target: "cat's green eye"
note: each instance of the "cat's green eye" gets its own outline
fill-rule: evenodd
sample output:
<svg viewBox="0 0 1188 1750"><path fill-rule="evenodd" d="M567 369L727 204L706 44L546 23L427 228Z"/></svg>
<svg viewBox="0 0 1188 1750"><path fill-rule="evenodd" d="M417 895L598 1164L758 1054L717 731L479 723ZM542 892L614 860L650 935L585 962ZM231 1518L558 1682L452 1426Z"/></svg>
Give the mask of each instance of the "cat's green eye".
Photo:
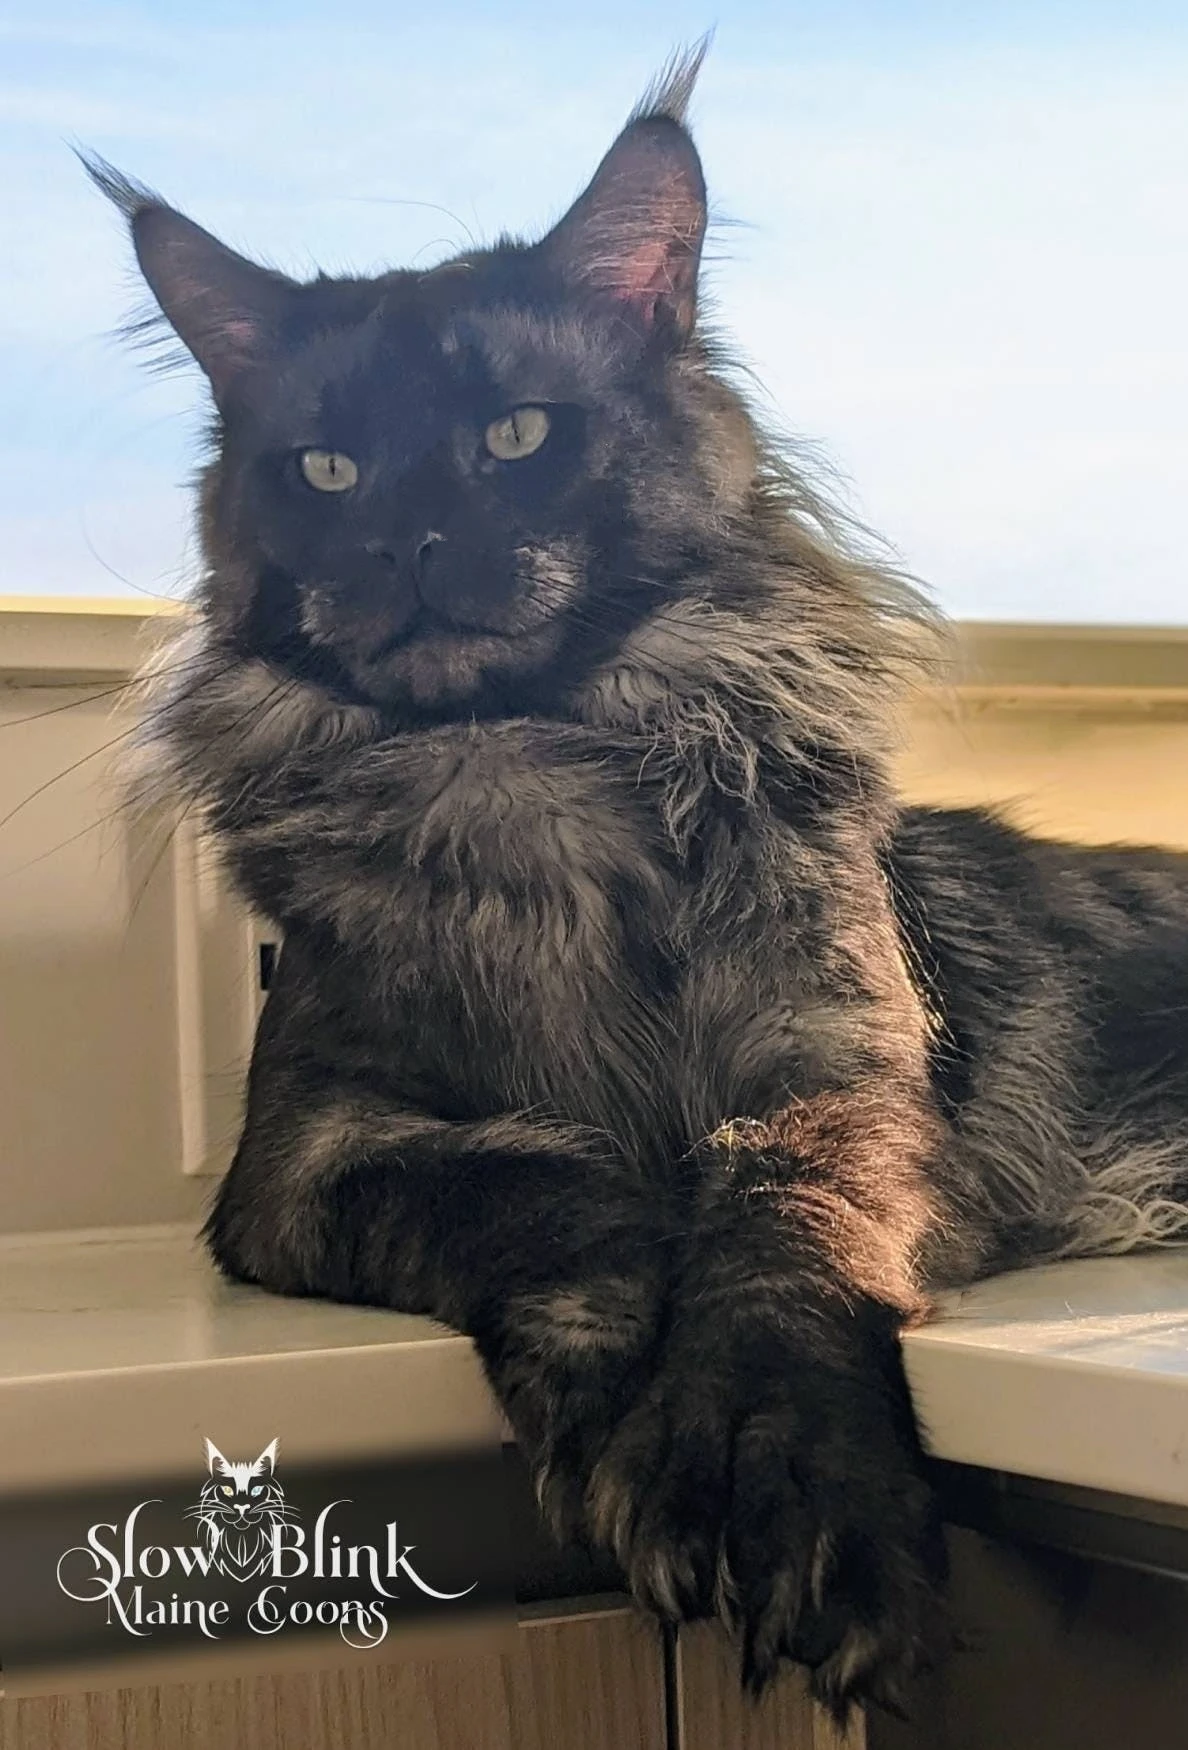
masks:
<svg viewBox="0 0 1188 1750"><path fill-rule="evenodd" d="M358 468L353 459L344 453L317 449L308 449L301 452L299 458L301 472L306 482L317 491L328 493L340 493L350 491L358 481Z"/></svg>
<svg viewBox="0 0 1188 1750"><path fill-rule="evenodd" d="M225 1496L229 1496L233 1494L233 1486L228 1484L221 1485L221 1493Z"/></svg>
<svg viewBox="0 0 1188 1750"><path fill-rule="evenodd" d="M537 406L523 406L490 423L485 432L485 443L492 456L501 461L512 461L530 456L540 449L550 430L550 418L544 408Z"/></svg>

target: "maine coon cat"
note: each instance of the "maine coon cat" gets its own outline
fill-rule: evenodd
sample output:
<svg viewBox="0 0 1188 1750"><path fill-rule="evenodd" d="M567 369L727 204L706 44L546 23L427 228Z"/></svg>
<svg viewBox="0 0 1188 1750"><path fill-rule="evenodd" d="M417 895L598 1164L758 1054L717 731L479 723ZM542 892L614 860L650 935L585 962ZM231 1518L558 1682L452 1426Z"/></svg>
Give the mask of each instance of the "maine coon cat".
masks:
<svg viewBox="0 0 1188 1750"><path fill-rule="evenodd" d="M985 814L899 808L887 774L893 695L919 644L913 594L855 550L757 425L697 317L706 187L684 117L694 58L673 69L637 110L572 208L540 242L500 241L425 270L298 283L238 256L151 194L97 163L91 173L128 217L141 269L168 323L208 376L217 418L200 500L205 567L186 644L163 669L150 719L177 794L201 807L244 894L283 928L284 948L256 1042L242 1141L206 1228L213 1255L229 1274L276 1290L423 1311L471 1333L527 1456L552 1525L615 1551L639 1600L672 1618L718 1612L740 1632L746 1681L761 1687L784 1657L805 1661L826 1703L894 1699L933 1644L945 1558L899 1362L898 1335L937 1288L1031 1259L1120 1249L1188 1234L1188 867L1172 855L1039 844Z"/></svg>

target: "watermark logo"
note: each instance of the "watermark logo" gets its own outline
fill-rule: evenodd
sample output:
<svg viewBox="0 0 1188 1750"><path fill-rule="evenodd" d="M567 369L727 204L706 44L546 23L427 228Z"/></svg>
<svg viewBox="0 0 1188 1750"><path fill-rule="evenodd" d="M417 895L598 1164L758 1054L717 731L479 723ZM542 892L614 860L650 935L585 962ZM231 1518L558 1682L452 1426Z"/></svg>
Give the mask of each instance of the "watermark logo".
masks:
<svg viewBox="0 0 1188 1750"><path fill-rule="evenodd" d="M274 1439L252 1463L228 1461L208 1437L205 1441L208 1476L202 1486L198 1501L190 1511L204 1534L212 1570L234 1580L246 1581L266 1573L273 1563L277 1540L287 1519L291 1523L300 1518L296 1509L286 1504L282 1487L275 1476L279 1440Z"/></svg>
<svg viewBox="0 0 1188 1750"><path fill-rule="evenodd" d="M182 1512L198 1533L190 1542L149 1530L163 1518L161 1497L139 1501L121 1521L99 1521L88 1528L85 1541L66 1550L56 1562L58 1589L75 1602L102 1607L108 1624L138 1638L178 1630L213 1641L239 1632L270 1636L287 1629L336 1629L346 1644L361 1651L378 1646L388 1635L390 1610L404 1597L441 1604L463 1600L477 1588L477 1580L457 1590L438 1589L425 1576L414 1544L402 1541L396 1519L385 1523L378 1537L354 1539L348 1497L325 1502L306 1526L296 1505L287 1500L277 1474L278 1440L272 1440L254 1460L227 1459L208 1437L205 1444L206 1472L196 1501Z"/></svg>

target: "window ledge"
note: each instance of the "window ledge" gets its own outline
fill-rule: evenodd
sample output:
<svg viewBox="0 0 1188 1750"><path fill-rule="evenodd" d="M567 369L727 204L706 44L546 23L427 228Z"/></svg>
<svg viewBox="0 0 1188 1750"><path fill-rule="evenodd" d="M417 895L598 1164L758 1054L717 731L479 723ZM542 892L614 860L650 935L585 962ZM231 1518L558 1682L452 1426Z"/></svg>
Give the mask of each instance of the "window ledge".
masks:
<svg viewBox="0 0 1188 1750"><path fill-rule="evenodd" d="M107 1482L190 1469L207 1432L225 1451L280 1437L292 1462L332 1462L442 1450L500 1438L502 1424L470 1342L423 1318L272 1296L221 1282L186 1229L171 1228L28 1236L0 1241L0 1493ZM904 1341L909 1377L929 1447L939 1459L1188 1508L1188 1251L1048 1266L1003 1277L947 1298L942 1317Z"/></svg>
<svg viewBox="0 0 1188 1750"><path fill-rule="evenodd" d="M18 1493L113 1482L192 1469L207 1434L225 1451L257 1450L279 1436L289 1462L317 1464L460 1449L500 1439L501 1422L470 1341L424 1319L389 1312L277 1297L224 1282L208 1264L190 1230L162 1228L21 1236L0 1241L0 1493Z"/></svg>
<svg viewBox="0 0 1188 1750"><path fill-rule="evenodd" d="M972 702L1084 705L1188 706L1188 626L1173 627L967 621L955 624L938 669L936 692ZM105 598L0 596L0 676L27 684L56 685L117 680L135 674L186 610L184 602Z"/></svg>
<svg viewBox="0 0 1188 1750"><path fill-rule="evenodd" d="M1007 1274L945 1298L942 1317L905 1338L905 1355L914 1402L930 1452L942 1459L1180 1507L1188 1507L1188 1248L1155 1253L1064 1263Z"/></svg>

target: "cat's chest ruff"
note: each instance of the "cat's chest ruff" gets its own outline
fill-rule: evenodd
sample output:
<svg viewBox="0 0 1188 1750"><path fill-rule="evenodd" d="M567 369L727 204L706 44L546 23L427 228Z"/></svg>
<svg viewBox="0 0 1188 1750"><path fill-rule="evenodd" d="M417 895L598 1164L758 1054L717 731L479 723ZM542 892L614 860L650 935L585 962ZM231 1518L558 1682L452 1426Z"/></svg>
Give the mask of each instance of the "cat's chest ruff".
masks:
<svg viewBox="0 0 1188 1750"><path fill-rule="evenodd" d="M477 735L445 750L412 748L396 785L376 803L352 869L317 871L311 859L311 903L328 906L341 937L399 955L423 979L439 972L482 977L501 968L519 984L533 974L604 963L626 927L660 926L669 900L657 826L638 791L605 764L555 762L513 744Z"/></svg>
<svg viewBox="0 0 1188 1750"><path fill-rule="evenodd" d="M424 797L395 862L384 871L381 918L371 917L400 1052L423 1061L430 1078L465 1082L477 1108L544 1104L566 1110L578 1097L580 1119L614 1129L658 1082L666 1035L664 1004L649 972L663 960L663 938L673 909L672 876L656 846L660 831L638 788L620 783L613 769L592 765L566 769L477 744Z"/></svg>

